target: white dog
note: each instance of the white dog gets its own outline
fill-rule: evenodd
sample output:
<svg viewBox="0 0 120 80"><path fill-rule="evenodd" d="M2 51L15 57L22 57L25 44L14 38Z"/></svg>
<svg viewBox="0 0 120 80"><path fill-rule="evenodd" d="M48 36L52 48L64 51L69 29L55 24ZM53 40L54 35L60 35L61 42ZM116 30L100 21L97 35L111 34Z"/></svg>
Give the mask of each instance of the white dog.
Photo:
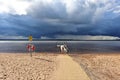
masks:
<svg viewBox="0 0 120 80"><path fill-rule="evenodd" d="M67 45L63 44L65 45L57 45L57 47L59 47L61 52L63 52L67 53L68 51Z"/></svg>

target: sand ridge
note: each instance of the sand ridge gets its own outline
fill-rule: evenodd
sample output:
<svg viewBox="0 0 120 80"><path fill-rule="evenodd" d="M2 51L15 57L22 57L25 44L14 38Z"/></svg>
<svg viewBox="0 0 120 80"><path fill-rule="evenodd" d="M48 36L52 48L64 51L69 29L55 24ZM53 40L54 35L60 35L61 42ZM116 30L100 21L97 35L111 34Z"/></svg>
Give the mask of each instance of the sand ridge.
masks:
<svg viewBox="0 0 120 80"><path fill-rule="evenodd" d="M90 80L86 73L84 71L80 66L79 64L74 61L73 61L71 57L67 55L60 55L58 56L57 57L58 62L59 60L59 64L58 68L54 73L52 78L50 79L53 80Z"/></svg>

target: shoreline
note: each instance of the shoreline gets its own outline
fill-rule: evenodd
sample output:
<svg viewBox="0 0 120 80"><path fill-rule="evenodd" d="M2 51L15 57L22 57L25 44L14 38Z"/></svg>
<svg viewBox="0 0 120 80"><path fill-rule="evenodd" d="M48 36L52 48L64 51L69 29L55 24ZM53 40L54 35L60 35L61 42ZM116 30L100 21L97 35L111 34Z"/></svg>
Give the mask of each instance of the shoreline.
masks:
<svg viewBox="0 0 120 80"><path fill-rule="evenodd" d="M87 52L70 52L66 53L56 52L33 52L34 55L34 53L37 54L42 54L40 53L45 54L74 54L78 55L81 54L79 55L84 54L120 54L119 50L118 52L89 52L85 51ZM1 52L0 53L1 54L5 54L3 53L7 54L5 53L10 54L8 53L13 54L25 54L26 53L26 54L30 52Z"/></svg>

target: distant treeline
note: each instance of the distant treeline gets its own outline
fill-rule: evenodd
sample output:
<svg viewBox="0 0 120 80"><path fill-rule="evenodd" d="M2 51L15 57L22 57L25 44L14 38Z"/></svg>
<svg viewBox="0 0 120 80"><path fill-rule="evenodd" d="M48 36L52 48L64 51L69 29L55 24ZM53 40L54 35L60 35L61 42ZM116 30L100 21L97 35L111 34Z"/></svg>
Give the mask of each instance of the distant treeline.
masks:
<svg viewBox="0 0 120 80"><path fill-rule="evenodd" d="M33 41L120 41L119 39L117 40L85 40L73 39L33 39ZM0 39L0 41L29 41L29 39Z"/></svg>

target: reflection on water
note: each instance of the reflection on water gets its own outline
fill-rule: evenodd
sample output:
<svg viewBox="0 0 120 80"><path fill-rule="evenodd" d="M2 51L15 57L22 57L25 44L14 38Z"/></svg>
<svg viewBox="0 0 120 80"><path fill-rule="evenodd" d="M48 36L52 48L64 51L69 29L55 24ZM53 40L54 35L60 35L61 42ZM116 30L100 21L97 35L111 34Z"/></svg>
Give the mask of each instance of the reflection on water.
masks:
<svg viewBox="0 0 120 80"><path fill-rule="evenodd" d="M79 53L83 52L81 53L88 52L120 52L120 41L68 41L66 42L65 40L66 44L68 45L69 51L70 52L81 52ZM17 53L22 52L27 52L27 51L26 47L29 42L30 41L0 41L0 52L19 52ZM32 43L36 46L36 52L59 52L59 47L58 49L56 45L58 44L62 44L64 41L33 41Z"/></svg>

